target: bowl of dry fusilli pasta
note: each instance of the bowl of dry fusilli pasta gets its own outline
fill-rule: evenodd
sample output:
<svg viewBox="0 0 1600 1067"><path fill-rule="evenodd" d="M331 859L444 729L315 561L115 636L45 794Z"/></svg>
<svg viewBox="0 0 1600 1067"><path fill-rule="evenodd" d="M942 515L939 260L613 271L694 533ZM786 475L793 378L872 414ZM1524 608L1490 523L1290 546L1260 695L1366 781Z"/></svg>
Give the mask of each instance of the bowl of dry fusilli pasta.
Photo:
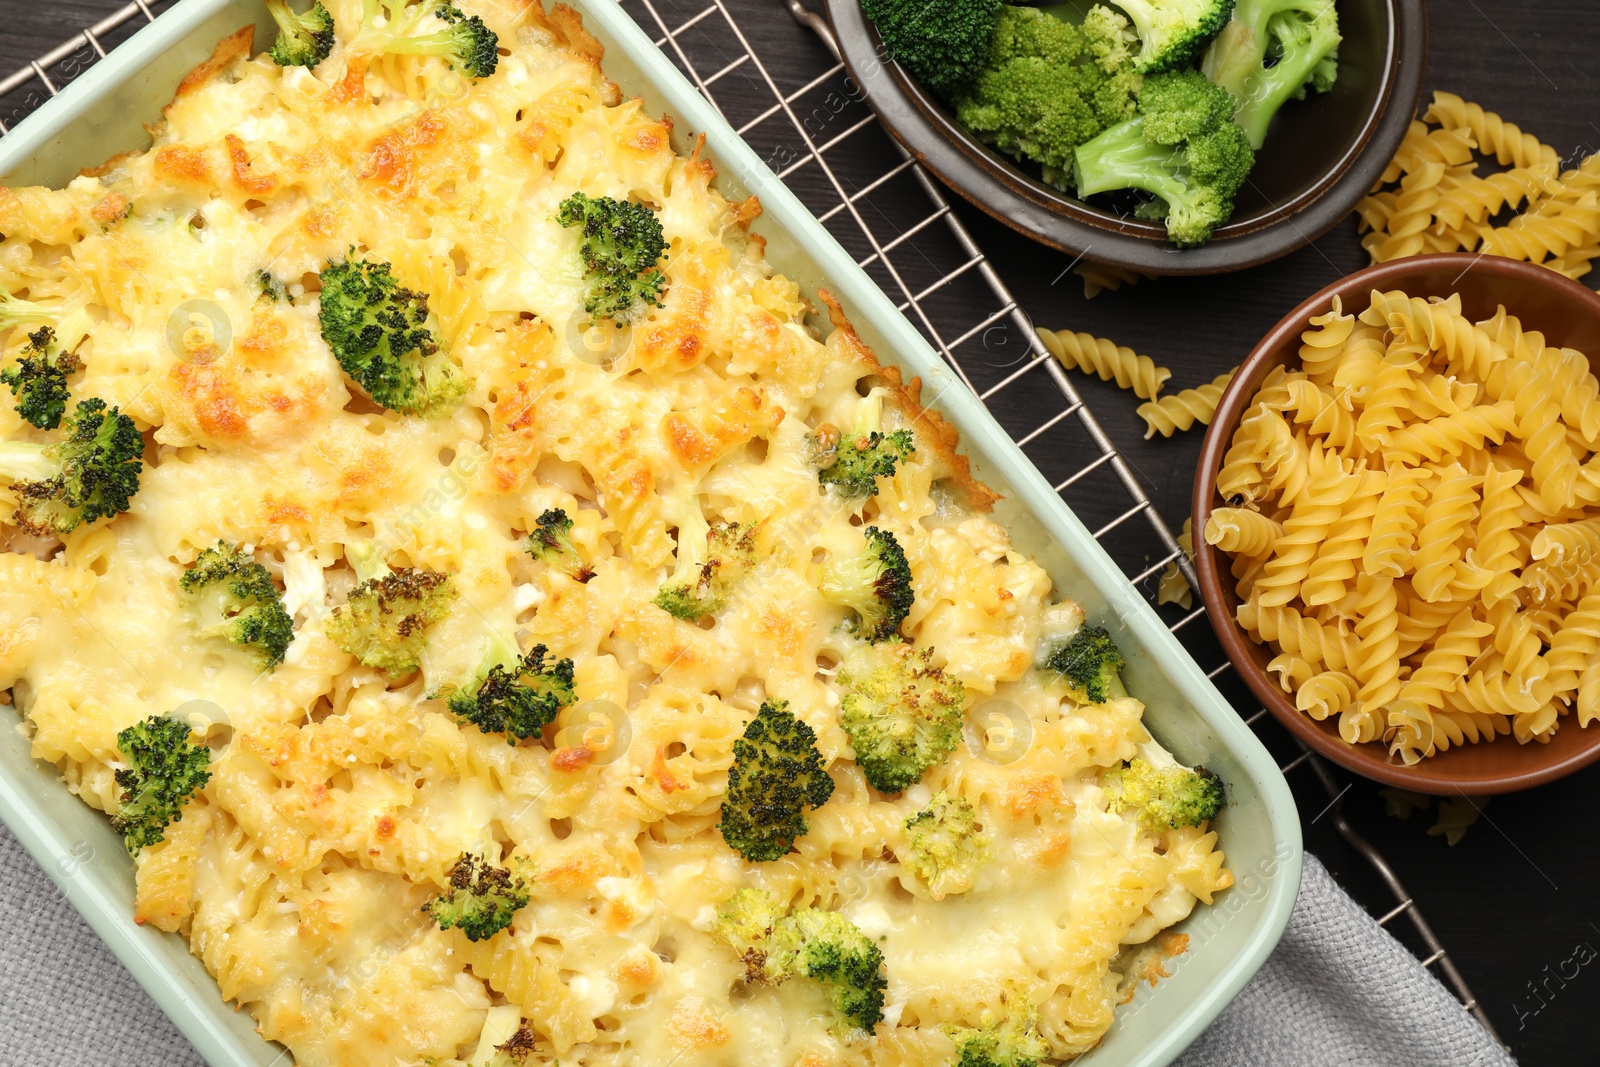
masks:
<svg viewBox="0 0 1600 1067"><path fill-rule="evenodd" d="M1204 442L1192 516L1200 589L1213 626L1241 676L1274 716L1315 751L1367 777L1422 792L1490 794L1541 785L1600 758L1600 356L1600 294L1547 268L1496 257L1449 254L1413 257L1360 270L1302 303L1261 340L1229 383Z"/></svg>

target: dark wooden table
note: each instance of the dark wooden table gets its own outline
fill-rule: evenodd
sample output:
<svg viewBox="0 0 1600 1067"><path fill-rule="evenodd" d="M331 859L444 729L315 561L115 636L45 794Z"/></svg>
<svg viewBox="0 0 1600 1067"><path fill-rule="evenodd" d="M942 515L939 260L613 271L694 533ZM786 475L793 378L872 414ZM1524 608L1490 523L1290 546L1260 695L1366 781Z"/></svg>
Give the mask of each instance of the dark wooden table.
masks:
<svg viewBox="0 0 1600 1067"><path fill-rule="evenodd" d="M1591 1016L1600 998L1600 967L1576 965L1600 949L1600 908L1593 891L1600 865L1590 834L1600 819L1600 767L1536 791L1497 799L1455 848L1424 834L1432 816L1390 819L1373 785L1356 780L1343 800L1348 817L1392 862L1509 1045L1526 1064L1595 1063ZM1175 386L1202 383L1235 365L1256 340L1303 297L1366 263L1352 221L1280 262L1229 276L1148 283L1086 301L1066 257L1030 244L962 203L959 212L1035 322L1109 336L1175 369ZM1481 5L1475 0L1433 0L1427 86L1461 93L1535 133L1572 162L1600 147L1600 86L1593 54L1600 39L1593 0L1557 0ZM1081 390L1162 511L1179 523L1186 512L1200 441L1198 433L1146 443L1128 395L1087 380ZM121 0L68 0L52 3L0 0L0 78L121 5ZM730 0L730 6L776 82L798 88L828 69L833 60L810 33L796 25L776 0ZM1361 858L1318 816L1326 798L1312 782L1295 780L1310 847L1358 899L1378 913L1393 902ZM896 161L881 132L872 128L835 151L836 166L870 178ZM836 77L814 90L814 115L831 130L844 129L859 104ZM1033 392L1002 394L994 406L1003 423L1038 424L1029 406L1043 401ZM992 368L1003 369L1023 343L1003 330L988 337ZM1092 528L1124 504L1091 499L1073 501ZM33 102L25 90L0 100L0 119L9 123ZM814 168L799 170L789 182L809 202L822 183ZM1154 552L1147 536L1134 532L1118 552ZM782 143L763 144L759 129L750 138L764 156L781 162ZM1047 450L1032 457L1047 469L1063 460ZM1405 941L1411 932L1399 921L1389 928ZM748 64L728 77L754 79ZM659 4L671 26L673 3ZM682 0L684 15L703 5ZM1248 696L1229 692L1243 707Z"/></svg>

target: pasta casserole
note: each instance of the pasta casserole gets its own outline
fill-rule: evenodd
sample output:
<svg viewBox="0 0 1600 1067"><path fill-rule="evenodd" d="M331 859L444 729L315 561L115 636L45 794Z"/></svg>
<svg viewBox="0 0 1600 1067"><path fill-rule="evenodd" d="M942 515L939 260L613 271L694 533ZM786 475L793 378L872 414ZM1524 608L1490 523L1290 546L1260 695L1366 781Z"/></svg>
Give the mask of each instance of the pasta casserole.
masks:
<svg viewBox="0 0 1600 1067"><path fill-rule="evenodd" d="M1119 650L989 516L994 501L915 382L877 360L826 291L819 308L765 261L756 202L724 200L711 162L602 74L602 49L571 9L525 0L335 0L300 11L273 0L280 35L266 54L244 28L184 79L146 149L121 156L59 188L0 189L0 687L42 760L121 834L133 861L137 920L184 938L229 999L304 1065L1029 1063L1072 1058L1101 1040L1140 947L1232 882L1211 826L1224 794L1214 775L1181 767L1151 737L1118 678Z"/></svg>

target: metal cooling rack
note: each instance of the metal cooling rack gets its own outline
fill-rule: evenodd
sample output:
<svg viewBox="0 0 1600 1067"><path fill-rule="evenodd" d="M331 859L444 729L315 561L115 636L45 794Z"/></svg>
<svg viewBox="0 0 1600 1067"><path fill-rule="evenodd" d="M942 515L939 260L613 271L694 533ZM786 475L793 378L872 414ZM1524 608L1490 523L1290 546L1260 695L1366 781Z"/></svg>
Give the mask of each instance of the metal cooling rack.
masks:
<svg viewBox="0 0 1600 1067"><path fill-rule="evenodd" d="M782 85L752 43L752 36L780 38L764 47L800 46L772 25L783 14L772 0L622 0L625 9L665 53L872 275L966 384L987 404L1004 395L1004 409L990 408L1080 515L1102 518L1093 535L1152 601L1157 576L1172 563L1197 587L1195 574L1168 524L1067 375L1036 338L1031 321L951 206L942 188L877 123L859 86L847 76L829 25L797 0L781 0L796 23L814 33L835 61L803 84ZM1327 803L1321 812L1389 889L1396 903L1375 919L1383 927L1405 914L1422 949L1421 964L1435 969L1481 1024L1499 1039L1492 1024L1426 919L1387 861L1344 817L1344 793L1331 767L1282 730L1262 708L1245 705L1240 712L1272 750L1286 755L1279 767L1303 793L1317 788ZM0 102L11 103L11 125L108 52L106 38L131 24L150 22L168 3L136 0L0 81ZM1220 683L1232 668L1205 626L1191 627L1205 612L1199 607L1170 622L1170 629L1201 662L1221 660L1207 675ZM0 135L9 128L0 109ZM729 8L738 5L745 24Z"/></svg>

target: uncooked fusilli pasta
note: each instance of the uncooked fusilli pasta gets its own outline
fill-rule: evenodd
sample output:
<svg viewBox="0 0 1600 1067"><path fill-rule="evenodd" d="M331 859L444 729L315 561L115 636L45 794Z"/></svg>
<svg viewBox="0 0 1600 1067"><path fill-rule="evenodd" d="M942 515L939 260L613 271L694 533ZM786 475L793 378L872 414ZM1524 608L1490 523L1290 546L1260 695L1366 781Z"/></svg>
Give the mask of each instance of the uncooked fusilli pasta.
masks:
<svg viewBox="0 0 1600 1067"><path fill-rule="evenodd" d="M1042 342L1054 357L1067 367L1098 375L1104 381L1114 380L1120 388L1132 390L1136 396L1148 400L1156 398L1172 371L1157 365L1150 357L1137 354L1131 349L1088 333L1063 330L1056 331L1040 328L1037 332Z"/></svg>

